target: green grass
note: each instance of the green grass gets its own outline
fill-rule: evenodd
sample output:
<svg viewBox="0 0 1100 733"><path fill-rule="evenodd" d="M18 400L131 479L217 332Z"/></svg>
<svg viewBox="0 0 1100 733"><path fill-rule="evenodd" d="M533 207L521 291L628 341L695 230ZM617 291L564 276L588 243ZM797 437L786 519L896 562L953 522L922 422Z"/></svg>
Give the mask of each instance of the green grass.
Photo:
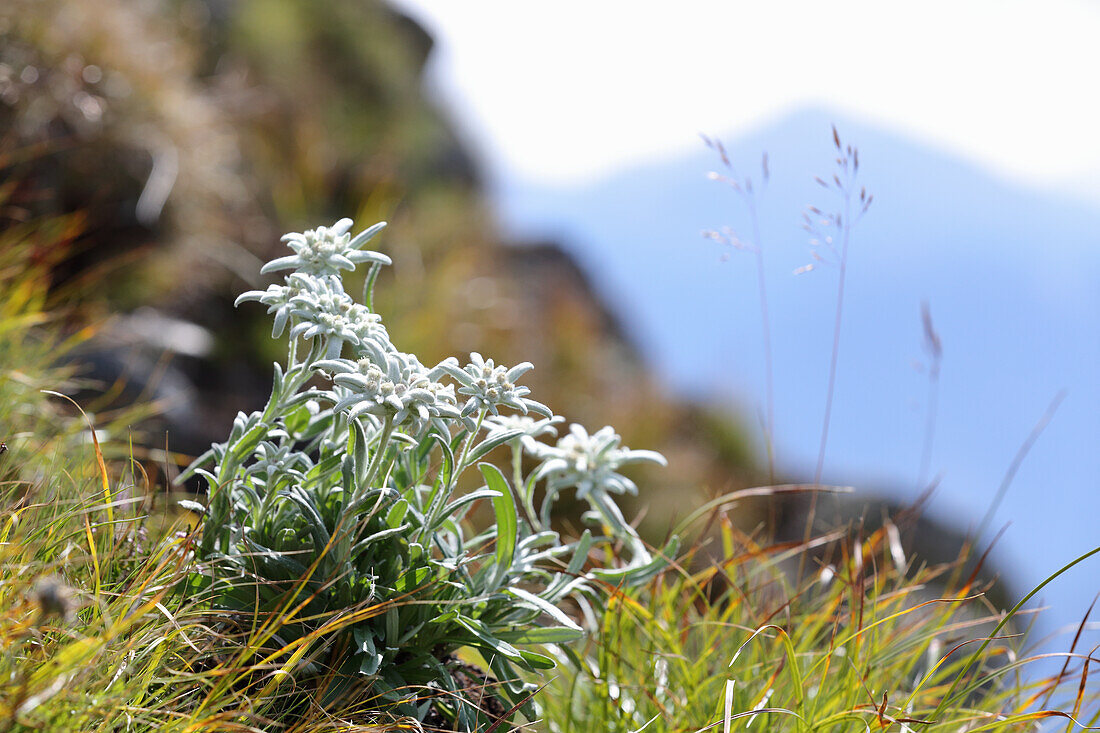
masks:
<svg viewBox="0 0 1100 733"><path fill-rule="evenodd" d="M845 532L803 543L765 546L738 531L723 511L715 510L711 543L701 543L641 590L611 592L597 632L578 648L568 650L572 665L540 693L546 729L559 732L748 730L833 732L866 730L919 731L1035 730L1036 722L1096 707L1095 682L1090 688L1085 654L1066 654L1067 668L1054 679L1035 679L1025 670L1039 659L1023 653L1025 617L993 608L960 563L930 568L904 556L886 528L864 538ZM793 581L793 569L800 564L817 569L804 582ZM730 507L744 496L734 495L725 500ZM1052 699L1063 704L1062 711L1050 706ZM1095 712L1085 725L1097 725Z"/></svg>
<svg viewBox="0 0 1100 733"><path fill-rule="evenodd" d="M84 416L47 391L70 389L71 376L56 359L85 334L79 333L67 343L59 338L60 316L49 308L47 294L49 270L79 228L75 218L9 223L0 232L4 266L0 271L0 437L9 449L0 458L0 561L3 567L0 605L0 730L111 730L129 723L134 730L160 725L170 717L165 709L149 710L149 702L172 683L170 670L187 670L182 656L190 631L180 617L186 606L173 593L187 558L181 542L157 544L151 538L164 533L164 520L154 514L149 488L135 462L107 462ZM119 431L125 423L101 426Z"/></svg>

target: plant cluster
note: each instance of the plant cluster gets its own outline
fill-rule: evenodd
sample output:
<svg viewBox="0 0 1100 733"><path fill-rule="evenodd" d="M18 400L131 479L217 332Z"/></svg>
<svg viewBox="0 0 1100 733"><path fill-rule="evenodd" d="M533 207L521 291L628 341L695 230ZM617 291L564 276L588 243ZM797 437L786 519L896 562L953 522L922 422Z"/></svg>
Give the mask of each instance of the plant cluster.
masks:
<svg viewBox="0 0 1100 733"><path fill-rule="evenodd" d="M420 720L444 718L469 731L486 721L492 698L508 713L526 707L534 688L519 673L554 667L554 659L534 646L575 640L583 629L564 608L587 609L597 580L634 583L659 570L674 544L654 558L619 510L612 495L637 490L619 470L635 462L665 463L658 453L625 449L610 426L591 434L575 424L555 446L540 441L562 421L517 383L532 364L507 367L474 353L466 365L451 357L431 368L396 348L370 302L373 283L388 256L361 248L383 227L381 223L351 237L351 220L284 238L295 254L270 261L262 271L291 270L280 283L241 295L236 302L259 301L274 315L273 337L288 336L288 362L275 365L272 393L264 410L237 416L227 442L216 445L191 468L208 483L208 506L187 505L204 513L200 558L205 568L192 582L234 619L270 627L271 664L296 681L325 679L328 698L368 688L378 705ZM556 498L569 488L590 505L593 528L571 543L552 524ZM489 690L469 690L470 664L456 656L464 649L476 649L496 679L484 678ZM589 558L602 543L614 543L630 560L615 567L590 567ZM345 292L341 275L363 263L369 267L362 304ZM466 516L477 502L491 503L494 522L475 528ZM504 471L489 460L498 447L511 450L512 462ZM525 456L534 467L524 473Z"/></svg>

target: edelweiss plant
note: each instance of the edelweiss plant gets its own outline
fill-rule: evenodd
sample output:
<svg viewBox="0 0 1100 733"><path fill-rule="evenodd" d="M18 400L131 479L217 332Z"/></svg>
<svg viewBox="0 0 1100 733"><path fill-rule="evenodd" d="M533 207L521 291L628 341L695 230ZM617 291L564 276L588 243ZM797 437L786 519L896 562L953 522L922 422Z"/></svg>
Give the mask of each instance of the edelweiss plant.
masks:
<svg viewBox="0 0 1100 733"><path fill-rule="evenodd" d="M282 283L241 295L236 302L260 301L274 316L273 337L288 334L288 362L275 365L272 395L263 411L238 415L226 442L215 445L189 470L205 477L209 492L199 553L206 569L194 579L224 609L251 625L267 627L272 651L265 661L294 676L298 690L310 679L341 680L325 688L328 695L369 688L374 704L421 720L442 718L470 731L490 720L484 700L499 698L498 712L526 707L532 691L517 672L554 667L554 659L532 645L561 643L581 636L582 628L561 606L568 596L583 607L598 578L634 583L658 571L675 545L653 558L610 496L637 489L619 470L632 462L665 463L657 452L626 450L610 426L590 435L577 424L554 447L541 442L563 421L516 383L533 365L502 366L474 352L467 366L452 357L431 368L395 347L370 302L373 283L387 256L361 249L384 225L350 236L351 221L345 218L331 227L283 237L296 254L270 261L262 271L291 270ZM574 542L565 541L550 524L557 496L571 488L590 504L596 525ZM455 654L466 648L477 649L500 685L470 689L471 671ZM630 561L619 567L591 568L590 551L600 541L623 543ZM341 274L365 263L369 266L362 304L345 292ZM476 502L491 502L495 524L475 528L464 519ZM501 445L512 448L511 477L485 459ZM533 457L537 466L525 476L522 456ZM461 494L473 474L482 487ZM545 491L537 509L536 496L540 483Z"/></svg>

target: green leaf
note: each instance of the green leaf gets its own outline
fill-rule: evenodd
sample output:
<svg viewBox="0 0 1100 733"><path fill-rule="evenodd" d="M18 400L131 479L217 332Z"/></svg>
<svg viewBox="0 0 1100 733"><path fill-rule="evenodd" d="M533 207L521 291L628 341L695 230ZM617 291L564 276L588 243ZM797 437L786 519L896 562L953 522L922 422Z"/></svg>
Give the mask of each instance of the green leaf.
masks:
<svg viewBox="0 0 1100 733"><path fill-rule="evenodd" d="M308 479L318 480L339 469L343 463L346 457L338 453L332 455L326 456L310 469L306 474Z"/></svg>
<svg viewBox="0 0 1100 733"><path fill-rule="evenodd" d="M426 502L419 508L421 512L425 512L432 504L439 492L448 490L454 475L455 459L453 447L444 437L432 432L430 436L439 446L442 453L442 462L432 489L426 497Z"/></svg>
<svg viewBox="0 0 1100 733"><path fill-rule="evenodd" d="M422 566L413 568L401 575L395 583L395 590L399 593L408 593L424 585L432 574L432 569L427 566Z"/></svg>
<svg viewBox="0 0 1100 733"><path fill-rule="evenodd" d="M215 458L215 449L211 448L195 459L180 475L177 479L177 483L182 483L198 472L200 469L199 467L205 465L213 458Z"/></svg>
<svg viewBox="0 0 1100 733"><path fill-rule="evenodd" d="M312 400L327 399L331 399L328 392L311 388L290 396L284 402L284 408L296 407Z"/></svg>
<svg viewBox="0 0 1100 733"><path fill-rule="evenodd" d="M244 480L233 483L230 495L234 504L234 510L243 507L244 511L249 512L255 511L262 505L263 501L249 480Z"/></svg>
<svg viewBox="0 0 1100 733"><path fill-rule="evenodd" d="M313 441L321 435L332 428L335 421L335 417L331 410L324 410L315 415L309 413L308 408L306 408L308 419L307 423L302 429L300 439L304 441ZM313 446L303 452L310 453L314 451L317 446Z"/></svg>
<svg viewBox="0 0 1100 733"><path fill-rule="evenodd" d="M261 423L249 429L240 439L238 439L232 447L232 453L235 458L242 460L253 452L268 431L268 425Z"/></svg>
<svg viewBox="0 0 1100 733"><path fill-rule="evenodd" d="M493 635L480 621L459 615L455 617L455 622L469 631L482 642L481 646L486 649L514 662L524 662L523 653L507 642Z"/></svg>
<svg viewBox="0 0 1100 733"><path fill-rule="evenodd" d="M479 468L486 480L488 487L499 494L493 498L497 527L497 543L495 555L496 571L491 585L496 588L504 579L512 567L518 532L518 516L510 487L500 470L491 464L481 463Z"/></svg>
<svg viewBox="0 0 1100 733"><path fill-rule="evenodd" d="M418 623L406 627L403 634L398 641L399 645L404 645L416 636L422 629L425 625L425 623Z"/></svg>
<svg viewBox="0 0 1100 733"><path fill-rule="evenodd" d="M396 641L399 635L400 610L396 607L392 605L386 612L384 619L387 647L396 646Z"/></svg>
<svg viewBox="0 0 1100 733"><path fill-rule="evenodd" d="M358 483L356 473L355 461L353 455L346 455L341 462L341 487L345 496L352 496L355 492L356 487Z"/></svg>
<svg viewBox="0 0 1100 733"><path fill-rule="evenodd" d="M357 627L353 629L353 637L361 660L359 668L360 673L366 675L373 675L377 673L383 659L383 655L377 651L373 633L369 628Z"/></svg>
<svg viewBox="0 0 1100 733"><path fill-rule="evenodd" d="M566 575L576 575L580 573L587 559L594 540L590 530L585 529L580 539L576 544L574 552L566 571Z"/></svg>
<svg viewBox="0 0 1100 733"><path fill-rule="evenodd" d="M496 498L502 493L498 490L483 488L467 494L466 494L451 502L443 511L443 516L448 518L453 517L457 514L459 509L476 501L483 498Z"/></svg>
<svg viewBox="0 0 1100 733"><path fill-rule="evenodd" d="M573 629L579 633L583 630L558 607L542 598L525 590L514 587L509 587L504 591L520 600L522 604L533 608L549 616L563 626Z"/></svg>
<svg viewBox="0 0 1100 733"><path fill-rule="evenodd" d="M520 653L524 661L531 667L535 669L542 669L546 670L555 668L556 664L554 660L548 656L527 650L522 650Z"/></svg>
<svg viewBox="0 0 1100 733"><path fill-rule="evenodd" d="M468 459L470 464L475 463L496 448L510 441L523 435L524 431L520 429L514 429L505 431L495 432L471 450Z"/></svg>
<svg viewBox="0 0 1100 733"><path fill-rule="evenodd" d="M593 569L593 575L608 582L624 582L631 585L639 584L649 579L667 567L679 548L680 542L679 537L673 536L651 561L638 567L629 567L618 569Z"/></svg>
<svg viewBox="0 0 1100 733"><path fill-rule="evenodd" d="M281 366L278 362L274 362L274 368L273 383L272 396L281 398L284 385L284 374Z"/></svg>
<svg viewBox="0 0 1100 733"><path fill-rule="evenodd" d="M304 565L292 558L260 544L246 535L241 540L245 552L241 554L247 556L246 564L253 573L259 568L264 580L287 581L293 581L304 577L308 571Z"/></svg>
<svg viewBox="0 0 1100 733"><path fill-rule="evenodd" d="M502 691L515 703L519 703L531 691L532 687L523 682L522 676L517 674L510 662L515 660L510 660L502 655L498 655L488 660L490 668L495 676L502 684ZM519 666L528 667L524 660L517 660L521 662Z"/></svg>
<svg viewBox="0 0 1100 733"><path fill-rule="evenodd" d="M546 627L536 627L507 632L498 632L498 636L504 640L514 644L546 644L569 643L584 636L583 630L560 626L550 626Z"/></svg>
<svg viewBox="0 0 1100 733"><path fill-rule="evenodd" d="M360 421L352 419L349 426L349 451L351 455L357 484L363 481L367 471L369 463L367 447L367 437Z"/></svg>
<svg viewBox="0 0 1100 733"><path fill-rule="evenodd" d="M395 501L387 513L385 518L386 524L393 528L401 525L405 517L408 513L409 508L409 503L406 499L402 498Z"/></svg>
<svg viewBox="0 0 1100 733"><path fill-rule="evenodd" d="M364 282L363 297L363 303L369 310L373 311L373 295L374 285L381 268L381 263L376 262L371 264Z"/></svg>
<svg viewBox="0 0 1100 733"><path fill-rule="evenodd" d="M297 486L292 486L278 493L280 498L284 498L292 502L300 508L306 520L308 529L314 540L314 549L318 552L322 551L328 544L330 540L330 535L324 523L319 510L315 503L315 496L306 492Z"/></svg>
<svg viewBox="0 0 1100 733"><path fill-rule="evenodd" d="M283 420L287 430L291 435L298 436L308 427L311 416L308 409L305 405L301 405L296 408L288 411L284 413Z"/></svg>
<svg viewBox="0 0 1100 733"><path fill-rule="evenodd" d="M372 544L388 537L401 535L409 529L409 525L400 525L400 526L379 531L357 542L351 549L349 557L353 561Z"/></svg>

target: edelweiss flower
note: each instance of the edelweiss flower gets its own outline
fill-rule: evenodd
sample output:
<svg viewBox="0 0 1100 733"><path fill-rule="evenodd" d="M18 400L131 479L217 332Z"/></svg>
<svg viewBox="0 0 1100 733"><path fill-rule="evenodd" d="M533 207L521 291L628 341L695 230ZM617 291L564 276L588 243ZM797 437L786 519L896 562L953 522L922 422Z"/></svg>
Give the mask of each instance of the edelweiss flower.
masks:
<svg viewBox="0 0 1100 733"><path fill-rule="evenodd" d="M338 276L341 269L354 271L356 263L371 262L388 265L393 262L385 254L359 249L386 226L385 222L377 223L352 239L348 233L353 221L344 217L331 227L321 227L301 233L290 233L281 237L296 254L275 259L263 266L262 273L288 269L320 277Z"/></svg>
<svg viewBox="0 0 1100 733"><path fill-rule="evenodd" d="M383 355L385 369L374 359L364 358L354 361L343 359L331 359L319 361L313 366L327 373L342 392L335 394L335 411L346 410L349 417L354 418L367 414L383 418L389 416L395 426L410 422L417 428L423 423L433 419L459 417L453 387L442 385L432 380L429 372L414 355L396 352Z"/></svg>
<svg viewBox="0 0 1100 733"><path fill-rule="evenodd" d="M529 453L534 454L537 450L536 438L546 435L557 436L556 424L564 422L564 417L556 416L537 420L527 415L508 415L492 416L486 419L485 424L488 429L487 439L491 439L494 434L502 432L523 431L519 438L524 449Z"/></svg>
<svg viewBox="0 0 1100 733"><path fill-rule="evenodd" d="M591 435L580 425L572 424L568 434L559 440L555 447L535 442L532 453L544 461L536 471L535 479L547 478L547 492L553 493L565 488L576 487L578 498L607 493L638 493L634 482L618 473L618 469L627 464L645 462L667 465L665 458L657 452L646 450L632 450L620 446L621 438L609 425Z"/></svg>
<svg viewBox="0 0 1100 733"><path fill-rule="evenodd" d="M272 338L280 337L289 319L292 307L290 301L298 292L294 286L285 284L272 284L264 291L248 291L238 296L234 304L235 308L245 301L257 301L268 306L268 313L275 313L275 317L272 332Z"/></svg>
<svg viewBox="0 0 1100 733"><path fill-rule="evenodd" d="M247 293L237 300L253 299L269 303L269 312L276 311L276 335L281 332L288 318L292 316L298 320L289 333L292 338L303 336L309 339L324 335L328 340L327 358L338 358L346 342L360 347L367 339L376 342L373 347L385 350L389 342L388 336L379 316L355 301L344 292L338 280L292 272L281 292L273 285L258 297L248 297L254 293Z"/></svg>
<svg viewBox="0 0 1100 733"><path fill-rule="evenodd" d="M524 362L511 368L496 365L492 359L486 360L477 352L471 352L471 364L459 369L457 360L452 357L439 364L437 368L455 379L461 385L457 393L470 396L462 410L462 415L467 416L483 408L496 416L499 407L506 406L526 414L530 411L550 417L554 414L544 405L525 396L530 393L530 388L515 385L515 381L534 366L529 362Z"/></svg>
<svg viewBox="0 0 1100 733"><path fill-rule="evenodd" d="M272 338L280 337L292 316L298 320L289 333L293 337L304 336L309 339L321 335L330 338L328 358L338 357L346 341L358 346L369 340L376 342L372 348L384 348L389 341L388 334L381 322L381 317L355 301L344 292L339 280L295 272L288 275L283 285L273 284L264 291L249 291L236 298L235 307L246 301L257 301L268 306L268 313L275 313Z"/></svg>

